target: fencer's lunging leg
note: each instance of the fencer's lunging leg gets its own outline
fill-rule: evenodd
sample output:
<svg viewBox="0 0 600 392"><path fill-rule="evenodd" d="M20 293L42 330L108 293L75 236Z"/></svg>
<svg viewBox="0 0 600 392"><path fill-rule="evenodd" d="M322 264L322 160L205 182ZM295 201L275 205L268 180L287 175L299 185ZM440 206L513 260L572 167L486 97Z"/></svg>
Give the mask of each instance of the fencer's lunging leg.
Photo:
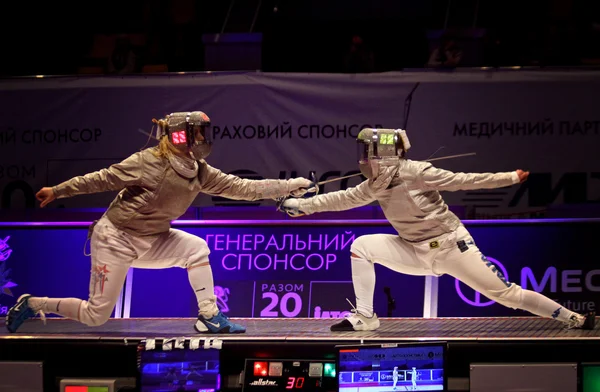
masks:
<svg viewBox="0 0 600 392"><path fill-rule="evenodd" d="M352 279L356 300L356 307L358 312L369 318L373 316L373 299L376 280L375 271L375 267L373 263L352 253L351 260Z"/></svg>
<svg viewBox="0 0 600 392"><path fill-rule="evenodd" d="M61 316L79 321L87 326L98 326L103 324L110 318L123 286L127 273L132 261L136 257L136 253L127 235L115 229L107 219L103 217L95 227L91 239L91 249L92 259L91 274L89 286L89 297L87 301L77 298L63 298L29 297L29 306L35 311L57 314Z"/></svg>
<svg viewBox="0 0 600 392"><path fill-rule="evenodd" d="M197 299L199 309L199 313L206 318L210 318L217 314L219 310L216 304L216 299L214 293L214 284L212 270L208 258L206 261L202 261L187 267L188 278Z"/></svg>
<svg viewBox="0 0 600 392"><path fill-rule="evenodd" d="M373 300L376 280L375 273L375 264L379 264L394 271L401 273L421 276L431 274L417 259L415 252L411 245L401 239L396 235L382 234L363 235L354 241L351 247L352 280L356 299L356 312L340 322L330 327L331 331L349 331L374 330L378 328L380 324L373 308Z"/></svg>
<svg viewBox="0 0 600 392"><path fill-rule="evenodd" d="M134 262L132 267L139 268L160 269L174 267L186 268L188 275L188 279L193 290L198 304L199 312L198 320L195 325L195 329L199 332L226 333L242 333L246 330L243 326L233 323L220 311L216 303L212 270L209 259L210 250L205 240L199 237L177 229L171 229L166 233L160 236L153 244L152 249Z"/></svg>
<svg viewBox="0 0 600 392"><path fill-rule="evenodd" d="M199 237L177 229L171 229L166 233L160 236L153 244L151 249L133 263L133 268L156 269L162 269L175 267L186 268L188 275L188 279L196 297L200 314L208 318L215 316L219 311L214 293L213 275L209 260L210 251L205 240Z"/></svg>
<svg viewBox="0 0 600 392"><path fill-rule="evenodd" d="M375 263L399 273L421 276L431 274L417 259L415 251L412 247L397 236L384 234L363 235L354 241L351 248L352 277L358 312L368 317L373 316L373 299L376 281L375 272Z"/></svg>
<svg viewBox="0 0 600 392"><path fill-rule="evenodd" d="M539 293L524 289L517 284L507 281L503 275L480 251L466 230L462 228L457 239L465 241L466 246L461 249L457 246L452 247L440 254L434 265L436 271L450 275L479 292L488 298L510 308L524 310L542 317L553 318L566 323L574 323L574 319L581 316L563 307L559 304Z"/></svg>
<svg viewBox="0 0 600 392"><path fill-rule="evenodd" d="M439 263L444 266L440 270L452 276L490 299L510 308L528 311L538 316L555 318L561 321L568 322L573 313L560 305L539 293L524 289L516 283L506 281L498 269L481 254L480 250L474 249L461 255Z"/></svg>

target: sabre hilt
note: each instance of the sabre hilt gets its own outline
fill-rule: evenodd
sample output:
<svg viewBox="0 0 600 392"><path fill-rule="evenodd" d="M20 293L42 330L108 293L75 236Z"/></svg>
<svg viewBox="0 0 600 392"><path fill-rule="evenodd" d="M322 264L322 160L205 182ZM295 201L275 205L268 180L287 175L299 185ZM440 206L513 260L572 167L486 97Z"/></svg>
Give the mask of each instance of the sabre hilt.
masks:
<svg viewBox="0 0 600 392"><path fill-rule="evenodd" d="M307 194L312 194L312 196L310 197L317 195L319 192L319 184L317 181L316 175L314 171L309 172L309 178L311 182L311 185L301 197L306 197Z"/></svg>
<svg viewBox="0 0 600 392"><path fill-rule="evenodd" d="M295 217L294 218L303 216L306 215L297 208L290 207L288 206L284 206L285 202L290 199L290 197L288 196L278 199L276 205L276 210L280 212L284 212L285 213L291 217ZM294 202L299 203L299 202L298 198L292 198L291 197L293 203Z"/></svg>
<svg viewBox="0 0 600 392"><path fill-rule="evenodd" d="M284 208L282 208L285 201L290 198L290 196L286 196L284 197L283 197L276 199L276 211L281 212L286 212Z"/></svg>
<svg viewBox="0 0 600 392"><path fill-rule="evenodd" d="M309 177L309 181L310 179L311 183L308 188L300 188L296 191L292 193L289 197L293 197L297 198L304 197L309 197L317 195L319 192L319 183L317 183L315 172L310 172Z"/></svg>
<svg viewBox="0 0 600 392"><path fill-rule="evenodd" d="M304 214L295 209L286 208L282 205L286 202L285 201L291 198L296 198L294 199L311 197L317 195L319 191L319 185L316 180L315 172L310 172L309 177L311 183L308 188L300 188L299 191L294 194L283 197L276 199L276 211L283 212L292 217L299 217L304 215Z"/></svg>

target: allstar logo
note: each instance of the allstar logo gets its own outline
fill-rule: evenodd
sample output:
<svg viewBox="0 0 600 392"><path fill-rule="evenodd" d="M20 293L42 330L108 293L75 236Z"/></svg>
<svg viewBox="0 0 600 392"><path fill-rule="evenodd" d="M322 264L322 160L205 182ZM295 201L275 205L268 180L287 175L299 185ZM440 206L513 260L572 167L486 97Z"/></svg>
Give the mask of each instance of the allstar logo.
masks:
<svg viewBox="0 0 600 392"><path fill-rule="evenodd" d="M276 386L278 385L276 381L267 380L263 380L261 377L259 380L256 380L250 383L249 384L249 385L254 386Z"/></svg>

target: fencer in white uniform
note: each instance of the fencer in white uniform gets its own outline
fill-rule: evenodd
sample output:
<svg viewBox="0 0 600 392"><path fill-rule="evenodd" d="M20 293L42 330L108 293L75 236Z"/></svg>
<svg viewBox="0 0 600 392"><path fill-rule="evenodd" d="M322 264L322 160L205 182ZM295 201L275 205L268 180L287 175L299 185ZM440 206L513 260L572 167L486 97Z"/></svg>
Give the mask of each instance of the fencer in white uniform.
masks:
<svg viewBox="0 0 600 392"><path fill-rule="evenodd" d="M502 274L480 251L471 235L456 215L450 211L439 192L498 188L510 186L526 180L528 173L521 170L501 173L456 173L434 167L431 163L406 159L410 144L405 130L369 129L361 130L357 139L360 147L359 168L367 179L355 187L306 198L288 198L279 207L291 216L309 215L320 212L348 210L378 201L384 214L396 231L397 235L381 234L365 235L356 239L351 246L351 260L352 278L356 299L356 308L345 319L331 327L331 331L351 331L376 330L381 324L373 310L373 298L375 286L375 263L400 273L419 276L441 276L447 273L490 299L510 308L524 310L543 317L553 318L562 322L569 328L594 328L595 312L584 315L573 312L539 293L524 289L512 282L508 282Z"/></svg>
<svg viewBox="0 0 600 392"><path fill-rule="evenodd" d="M222 333L244 333L246 328L233 322L217 308L214 292L213 277L209 259L210 250L205 240L189 233L171 228L171 222L183 215L200 193L240 200L275 199L293 194L298 195L312 183L303 177L285 180L249 180L226 174L208 164L204 159L210 154L213 144L210 138L210 120L204 112L174 112L163 119L155 120L159 142L158 146L145 149L106 169L73 178L56 186L43 188L37 195L42 207L55 199L108 191L120 191L101 219L90 228L92 265L88 299L35 297L28 294L22 295L6 315L6 327L11 332L15 332L24 321L38 314L53 313L92 326L102 325L110 318L130 267L152 269L177 267L186 269L191 286L195 294L199 309L198 318L194 326L198 332Z"/></svg>
<svg viewBox="0 0 600 392"><path fill-rule="evenodd" d="M398 372L398 368L396 365L393 370L393 375L392 373L393 379L393 390L396 390L397 388L397 384L399 376Z"/></svg>
<svg viewBox="0 0 600 392"><path fill-rule="evenodd" d="M417 390L417 385L416 381L418 377L417 370L416 372L416 367L412 367L411 376L412 388L413 390Z"/></svg>

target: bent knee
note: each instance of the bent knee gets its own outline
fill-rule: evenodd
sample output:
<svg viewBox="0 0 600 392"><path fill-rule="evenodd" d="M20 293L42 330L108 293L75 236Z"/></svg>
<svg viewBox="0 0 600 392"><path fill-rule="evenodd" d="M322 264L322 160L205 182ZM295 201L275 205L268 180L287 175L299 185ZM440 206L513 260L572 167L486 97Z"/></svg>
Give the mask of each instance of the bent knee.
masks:
<svg viewBox="0 0 600 392"><path fill-rule="evenodd" d="M210 261L208 255L208 253L201 251L199 251L190 256L187 260L184 266L185 268L190 269L201 267L208 266L210 265Z"/></svg>
<svg viewBox="0 0 600 392"><path fill-rule="evenodd" d="M503 305L515 309L519 309L522 303L523 290L520 286L514 283L510 283L510 285L504 289L498 290L486 290L481 293L490 299Z"/></svg>
<svg viewBox="0 0 600 392"><path fill-rule="evenodd" d="M196 238L195 242L196 242L195 246L196 246L199 248L207 248L208 250L208 246L207 241L200 237L194 237Z"/></svg>
<svg viewBox="0 0 600 392"><path fill-rule="evenodd" d="M205 240L199 237L195 237L192 246L192 251L187 258L182 266L183 267L189 269L205 266L209 265L209 260L210 250Z"/></svg>
<svg viewBox="0 0 600 392"><path fill-rule="evenodd" d="M352 244L350 249L352 258L353 257L367 259L369 242L368 239L369 235L364 235L355 239Z"/></svg>
<svg viewBox="0 0 600 392"><path fill-rule="evenodd" d="M210 250L207 243L203 238L197 236L193 236L188 238L193 238L193 240L190 240L189 243L184 245L186 248L190 249L190 248L197 253L202 254L209 254Z"/></svg>
<svg viewBox="0 0 600 392"><path fill-rule="evenodd" d="M92 327L97 327L103 325L107 322L110 317L105 317L107 318L91 319L90 319L86 322L82 322L86 325Z"/></svg>
<svg viewBox="0 0 600 392"><path fill-rule="evenodd" d="M201 260L195 260L186 264L186 269L189 270L197 268L202 267L210 266L210 262L207 260L199 259Z"/></svg>
<svg viewBox="0 0 600 392"><path fill-rule="evenodd" d="M91 327L100 326L104 324L109 320L112 313L112 310L107 311L87 306L80 313L79 317L79 321L84 324Z"/></svg>

